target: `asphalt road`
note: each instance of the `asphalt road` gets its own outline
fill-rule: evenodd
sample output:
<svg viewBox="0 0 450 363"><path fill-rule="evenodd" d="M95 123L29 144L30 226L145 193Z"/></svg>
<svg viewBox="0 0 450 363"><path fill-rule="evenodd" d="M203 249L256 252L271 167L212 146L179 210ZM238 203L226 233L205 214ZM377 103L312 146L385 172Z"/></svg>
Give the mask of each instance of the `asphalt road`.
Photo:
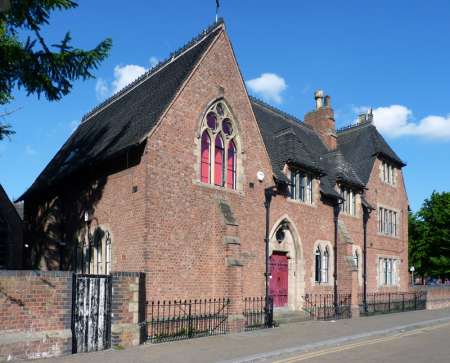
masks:
<svg viewBox="0 0 450 363"><path fill-rule="evenodd" d="M271 361L274 363L294 363L298 362L317 363L333 363L337 362L356 363L388 363L392 362L399 363L450 363L450 323L446 324L414 330L399 334L375 339L370 339L340 346L291 356Z"/></svg>

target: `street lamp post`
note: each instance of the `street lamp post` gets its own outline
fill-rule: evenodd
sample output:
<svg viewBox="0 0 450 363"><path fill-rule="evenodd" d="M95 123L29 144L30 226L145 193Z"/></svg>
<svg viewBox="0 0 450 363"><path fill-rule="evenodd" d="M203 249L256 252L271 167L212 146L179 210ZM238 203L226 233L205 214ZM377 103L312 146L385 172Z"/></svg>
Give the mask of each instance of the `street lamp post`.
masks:
<svg viewBox="0 0 450 363"><path fill-rule="evenodd" d="M414 276L415 268L416 267L412 266L410 268L411 276L411 280L412 278L411 284L414 288L415 285L415 283Z"/></svg>
<svg viewBox="0 0 450 363"><path fill-rule="evenodd" d="M272 311L270 306L269 285L269 278L270 274L269 269L269 239L270 217L270 207L273 196L274 198L277 194L277 190L275 186L271 186L264 190L265 196L265 200L264 205L266 213L266 217L265 236L264 240L265 244L265 308L266 326L271 327L273 322Z"/></svg>

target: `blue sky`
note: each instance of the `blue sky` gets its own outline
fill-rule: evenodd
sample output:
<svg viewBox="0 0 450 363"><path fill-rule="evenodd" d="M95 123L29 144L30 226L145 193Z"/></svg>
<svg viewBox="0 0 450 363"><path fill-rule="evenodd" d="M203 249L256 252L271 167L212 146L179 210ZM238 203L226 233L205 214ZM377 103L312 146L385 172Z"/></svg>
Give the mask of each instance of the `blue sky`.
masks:
<svg viewBox="0 0 450 363"><path fill-rule="evenodd" d="M338 127L354 122L359 111L373 106L377 126L403 160L409 165L404 169L411 208L416 211L433 190L449 190L450 172L449 164L450 146L450 48L448 42L450 35L450 2L446 0L427 2L420 0L372 1L350 0L294 1L250 0L246 1L222 0L221 14L224 18L242 73L251 93L300 118L313 108L313 91L320 88L331 95ZM113 38L113 48L110 56L96 72L97 79L75 83L71 94L59 102L51 103L19 91L15 92L15 101L0 111L18 110L8 119L17 133L11 140L0 142L0 181L11 198L16 198L30 185L71 133L83 115L103 99L158 60L162 60L215 20L215 0L178 1L136 0L129 2L96 0L79 2L79 8L72 11L54 13L44 32L50 43L60 40L65 32L71 30L76 47L90 48L106 37Z"/></svg>

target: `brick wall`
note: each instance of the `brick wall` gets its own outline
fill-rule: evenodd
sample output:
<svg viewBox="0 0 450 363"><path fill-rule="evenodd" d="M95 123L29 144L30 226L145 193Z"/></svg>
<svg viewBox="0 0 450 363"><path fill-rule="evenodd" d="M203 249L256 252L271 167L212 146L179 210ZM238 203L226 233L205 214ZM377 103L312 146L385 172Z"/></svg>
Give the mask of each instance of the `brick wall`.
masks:
<svg viewBox="0 0 450 363"><path fill-rule="evenodd" d="M62 355L71 353L72 347L71 328L72 288L72 274L68 272L6 271L0 271L0 361L14 359L27 359Z"/></svg>
<svg viewBox="0 0 450 363"><path fill-rule="evenodd" d="M73 276L72 272L42 271L18 271L6 270L0 272L0 362L15 359L30 359L68 354L72 353L72 300ZM118 346L125 347L139 344L143 340L144 334L141 323L144 317L145 297L144 282L145 278L143 274L123 272L112 274L112 346Z"/></svg>
<svg viewBox="0 0 450 363"><path fill-rule="evenodd" d="M145 281L145 277L144 273L124 272L112 273L112 314L111 321L112 325L111 329L112 339L111 343L113 347L119 347L134 346L143 342L145 338L145 310L146 306Z"/></svg>
<svg viewBox="0 0 450 363"><path fill-rule="evenodd" d="M450 286L441 287L439 286L417 286L412 289L420 291L426 291L427 295L427 303L426 308L430 310L440 309L445 308L450 308Z"/></svg>

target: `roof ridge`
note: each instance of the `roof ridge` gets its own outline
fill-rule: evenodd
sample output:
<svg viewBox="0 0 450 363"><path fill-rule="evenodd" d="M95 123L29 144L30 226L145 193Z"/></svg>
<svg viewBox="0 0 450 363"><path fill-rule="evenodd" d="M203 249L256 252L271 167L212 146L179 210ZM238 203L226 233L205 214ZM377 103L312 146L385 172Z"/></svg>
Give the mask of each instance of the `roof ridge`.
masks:
<svg viewBox="0 0 450 363"><path fill-rule="evenodd" d="M336 133L342 133L344 132L353 130L358 128L362 128L369 125L374 125L370 122L365 122L361 123L357 122L356 123L350 124L342 127L336 130Z"/></svg>
<svg viewBox="0 0 450 363"><path fill-rule="evenodd" d="M315 131L297 117L284 111L269 104L253 96L249 95L250 100L253 101L261 106L266 108L273 112L278 114L286 119L295 125L302 126L306 128L311 131Z"/></svg>
<svg viewBox="0 0 450 363"><path fill-rule="evenodd" d="M170 53L169 57L161 61L130 83L93 108L84 115L81 120L81 123L85 122L95 114L111 103L119 98L136 86L151 77L186 51L191 48L199 44L209 35L214 31L225 24L223 18L219 18L218 21L210 25L200 33L175 51Z"/></svg>

